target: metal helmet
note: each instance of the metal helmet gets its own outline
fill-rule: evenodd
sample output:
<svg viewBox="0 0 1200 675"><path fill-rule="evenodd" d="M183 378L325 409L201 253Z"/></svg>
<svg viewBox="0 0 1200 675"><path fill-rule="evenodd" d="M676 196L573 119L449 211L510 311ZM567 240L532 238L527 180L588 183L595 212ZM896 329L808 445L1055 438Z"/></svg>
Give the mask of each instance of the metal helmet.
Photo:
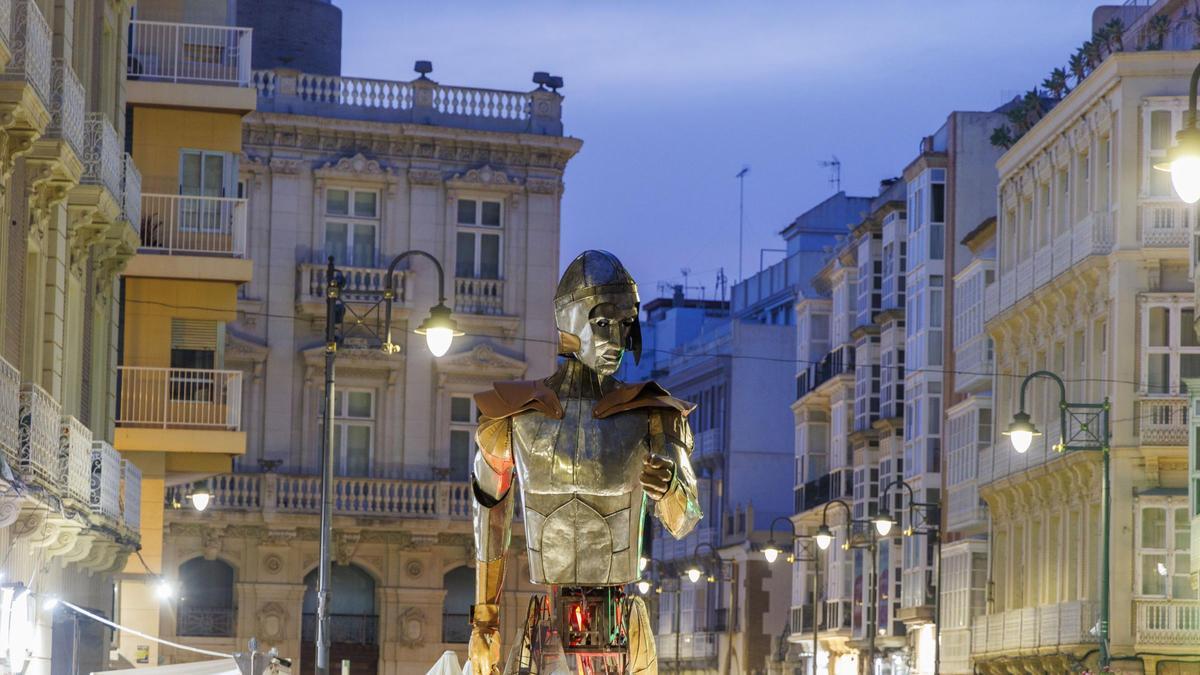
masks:
<svg viewBox="0 0 1200 675"><path fill-rule="evenodd" d="M607 251L597 250L587 250L576 257L566 268L557 286L555 297L555 319L558 330L579 338L584 334L593 308L606 302L622 301L627 302L631 299L635 309L640 311L640 302L635 281L617 257ZM635 363L640 362L642 343L640 320L635 320L623 349L633 354Z"/></svg>

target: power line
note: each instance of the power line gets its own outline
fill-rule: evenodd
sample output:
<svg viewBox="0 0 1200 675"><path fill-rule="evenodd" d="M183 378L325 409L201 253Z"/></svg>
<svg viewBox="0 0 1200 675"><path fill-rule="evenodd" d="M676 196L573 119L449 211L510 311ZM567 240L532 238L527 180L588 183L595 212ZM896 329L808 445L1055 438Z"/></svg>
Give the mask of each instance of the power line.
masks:
<svg viewBox="0 0 1200 675"><path fill-rule="evenodd" d="M644 351L680 358L699 357L722 358L813 366L820 365L822 361L740 354L705 352L681 352L665 349L650 349ZM877 364L880 369L884 368L901 371L905 373L926 373L989 377L1025 378L1029 373L1011 373L995 371L970 371L941 368L907 368L903 365L895 364L887 365ZM150 300L134 299L125 299L126 303L155 305L170 309L187 309L218 312L229 311L219 308L169 303ZM558 346L557 341L531 337L507 337L481 333L468 333L466 337L487 338L554 345ZM1101 383L1126 385L1141 387L1141 382L1107 378L1083 377L1085 378L1063 378L1063 382L1082 383ZM244 315L302 321L306 319L297 315L245 310L236 310ZM876 364L855 366L855 368L875 368Z"/></svg>

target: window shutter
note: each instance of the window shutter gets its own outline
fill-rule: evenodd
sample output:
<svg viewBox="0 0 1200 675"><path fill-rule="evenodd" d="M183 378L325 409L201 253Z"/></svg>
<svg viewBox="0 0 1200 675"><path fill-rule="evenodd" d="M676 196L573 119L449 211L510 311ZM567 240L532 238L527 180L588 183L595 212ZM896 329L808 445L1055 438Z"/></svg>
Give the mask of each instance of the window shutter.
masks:
<svg viewBox="0 0 1200 675"><path fill-rule="evenodd" d="M211 320L203 320L172 318L171 345L172 349L179 349L217 351L218 343L218 322Z"/></svg>

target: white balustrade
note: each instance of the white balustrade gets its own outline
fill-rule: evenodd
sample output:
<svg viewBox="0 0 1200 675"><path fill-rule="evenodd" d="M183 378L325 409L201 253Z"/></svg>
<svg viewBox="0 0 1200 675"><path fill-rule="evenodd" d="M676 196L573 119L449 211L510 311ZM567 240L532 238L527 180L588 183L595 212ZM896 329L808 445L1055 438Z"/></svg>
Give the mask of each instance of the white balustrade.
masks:
<svg viewBox="0 0 1200 675"><path fill-rule="evenodd" d="M438 85L433 90L433 106L437 111L448 114L515 120L527 120L531 111L531 99L529 93Z"/></svg>
<svg viewBox="0 0 1200 675"><path fill-rule="evenodd" d="M1073 241L1073 236L1071 232L1067 231L1057 236L1052 245L1052 275L1056 277L1066 271L1072 265L1072 260L1071 249Z"/></svg>
<svg viewBox="0 0 1200 675"><path fill-rule="evenodd" d="M65 478L67 496L76 500L81 504L88 504L90 500L90 489L92 461L92 448L93 444L92 431L74 416L64 415L61 419L59 442L59 467L57 475Z"/></svg>
<svg viewBox="0 0 1200 675"><path fill-rule="evenodd" d="M28 81L48 109L52 94L52 34L49 26L38 5L37 0L14 0L12 5L10 45L12 56L4 74L5 79Z"/></svg>
<svg viewBox="0 0 1200 675"><path fill-rule="evenodd" d="M1136 604L1136 633L1135 642L1139 645L1167 645L1193 647L1200 643L1200 600L1155 600L1137 599Z"/></svg>
<svg viewBox="0 0 1200 675"><path fill-rule="evenodd" d="M133 462L127 459L122 459L120 464L121 468L121 508L124 524L129 528L136 531L140 529L141 500L141 472Z"/></svg>
<svg viewBox="0 0 1200 675"><path fill-rule="evenodd" d="M146 193L141 196L141 251L188 255L212 255L241 258L245 256L246 228L246 200L237 198L160 194Z"/></svg>
<svg viewBox="0 0 1200 675"><path fill-rule="evenodd" d="M19 451L20 445L20 426L19 421L21 417L20 372L0 356L0 451L11 466L18 466L20 457Z"/></svg>
<svg viewBox="0 0 1200 675"><path fill-rule="evenodd" d="M1139 205L1140 219L1141 243L1143 247L1188 247L1192 224L1195 219L1195 213L1193 208L1176 201L1167 202L1146 202Z"/></svg>
<svg viewBox="0 0 1200 675"><path fill-rule="evenodd" d="M116 421L119 426L170 428L211 428L240 431L241 414L242 371L222 370L120 366L118 370L119 378L119 409Z"/></svg>
<svg viewBox="0 0 1200 675"><path fill-rule="evenodd" d="M64 140L78 156L82 155L85 143L84 123L85 111L84 89L69 62L62 59L55 59L52 72L51 121L47 131L47 136Z"/></svg>
<svg viewBox="0 0 1200 675"><path fill-rule="evenodd" d="M425 481L401 479L337 477L334 484L334 511L339 514L361 516L437 518L468 519L472 514L473 492L469 483L445 481ZM259 510L298 513L318 513L321 505L321 478L316 475L288 475L266 473L262 474L226 474L210 477L206 482L211 495L210 508L218 510ZM167 491L167 503L184 502L187 488L177 487Z"/></svg>
<svg viewBox="0 0 1200 675"><path fill-rule="evenodd" d="M106 115L102 113L87 113L84 122L84 146L82 158L83 168L80 184L100 185L108 190L114 201L120 202L122 192L123 154L119 136Z"/></svg>
<svg viewBox="0 0 1200 675"><path fill-rule="evenodd" d="M999 287L996 309L989 306L987 312L989 319L1004 311L1018 301L1032 293L1034 289L1048 283L1074 265L1093 255L1108 255L1113 249L1115 240L1111 213L1092 213L1076 223L1071 230L1056 237L1050 245L1017 262L1015 266L1000 272L997 282Z"/></svg>
<svg viewBox="0 0 1200 675"><path fill-rule="evenodd" d="M135 20L130 22L129 56L127 62L127 77L131 80L163 81L248 87L251 83L251 29L243 27Z"/></svg>
<svg viewBox="0 0 1200 675"><path fill-rule="evenodd" d="M114 521L119 521L121 517L121 456L107 441L95 440L92 447L92 462L90 499L92 511Z"/></svg>
<svg viewBox="0 0 1200 675"><path fill-rule="evenodd" d="M336 269L344 274L345 284L341 290L342 300L351 301L373 302L381 298L386 284L386 268L340 266ZM301 263L298 268L298 294L303 300L324 302L325 298L327 264ZM393 286L396 302L403 304L407 302L407 284L409 272L402 270L396 270L393 275Z"/></svg>
<svg viewBox="0 0 1200 675"><path fill-rule="evenodd" d="M20 391L20 466L25 477L40 480L51 485L60 485L61 479L59 457L59 429L62 407L46 391L36 384L27 382L22 385Z"/></svg>
<svg viewBox="0 0 1200 675"><path fill-rule="evenodd" d="M296 94L301 100L358 107L399 110L412 109L414 100L414 92L412 84L408 82L302 73L296 77ZM262 71L256 71L255 81L260 96L269 96L273 93L267 87L273 87L276 80L274 74L259 76Z"/></svg>
<svg viewBox="0 0 1200 675"><path fill-rule="evenodd" d="M1188 403L1186 398L1159 398L1142 398L1136 402L1137 412L1135 419L1135 431L1143 445L1171 445L1186 446L1188 442Z"/></svg>
<svg viewBox="0 0 1200 675"><path fill-rule="evenodd" d="M974 656L1021 650L1043 649L1092 643L1096 642L1096 637L1090 633L1097 616L1097 606L1095 602L1075 601L1009 610L1005 612L975 616L972 625L972 652Z"/></svg>
<svg viewBox="0 0 1200 675"><path fill-rule="evenodd" d="M455 277L454 282L454 310L459 313L489 315L503 315L503 308L504 280L494 279L484 279L465 277Z"/></svg>
<svg viewBox="0 0 1200 675"><path fill-rule="evenodd" d="M141 223L141 202L142 198L141 189L142 177L131 155L125 152L123 161L122 194L121 204L123 217L127 220L134 229L140 233Z"/></svg>
<svg viewBox="0 0 1200 675"><path fill-rule="evenodd" d="M1035 287L1040 287L1050 281L1053 276L1053 250L1051 245L1047 245L1038 250L1035 255L1033 269L1034 278L1033 282Z"/></svg>

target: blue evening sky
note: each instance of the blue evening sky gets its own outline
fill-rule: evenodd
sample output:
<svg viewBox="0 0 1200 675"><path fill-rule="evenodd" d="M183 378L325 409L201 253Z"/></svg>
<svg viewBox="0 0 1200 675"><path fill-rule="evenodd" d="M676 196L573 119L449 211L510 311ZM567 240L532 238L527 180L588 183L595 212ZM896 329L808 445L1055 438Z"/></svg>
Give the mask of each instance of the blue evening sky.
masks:
<svg viewBox="0 0 1200 675"><path fill-rule="evenodd" d="M435 80L446 84L525 90L535 69L564 76L564 121L567 133L585 142L566 170L563 207L561 266L585 248L609 249L626 262L642 287L644 300L658 295L657 282L681 282L683 267L691 269L691 285L705 285L711 298L718 268L723 266L731 282L737 278L738 169L747 164L744 275L758 271L761 248L781 248L778 231L800 213L830 194L829 171L818 164L834 155L841 159L843 186L850 194L875 195L880 179L897 175L916 153L920 138L937 130L950 110L990 109L1036 84L1088 37L1095 0L859 0L852 2L573 1L483 2L479 1L335 0L343 11L343 75L409 80L414 59L432 60ZM768 252L767 265L780 256Z"/></svg>

